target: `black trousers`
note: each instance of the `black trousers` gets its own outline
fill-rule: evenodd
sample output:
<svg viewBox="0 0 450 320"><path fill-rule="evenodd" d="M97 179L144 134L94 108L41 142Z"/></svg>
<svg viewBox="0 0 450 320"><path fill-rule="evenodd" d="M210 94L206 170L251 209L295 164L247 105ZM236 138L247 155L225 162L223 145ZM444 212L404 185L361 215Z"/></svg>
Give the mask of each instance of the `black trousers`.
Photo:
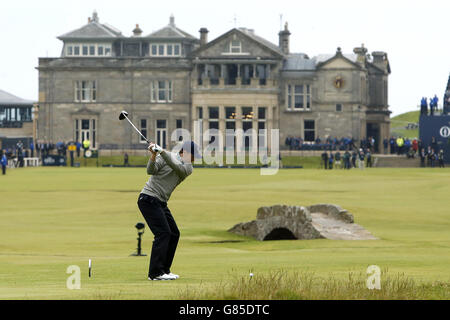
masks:
<svg viewBox="0 0 450 320"><path fill-rule="evenodd" d="M6 166L2 165L2 174L5 175L6 173Z"/></svg>
<svg viewBox="0 0 450 320"><path fill-rule="evenodd" d="M170 273L170 268L172 264L180 235L177 225L166 203L159 200L159 199L144 194L140 194L138 200L138 206L147 224L154 235L154 239L150 259L150 263L148 275L151 278L159 276L165 273Z"/></svg>

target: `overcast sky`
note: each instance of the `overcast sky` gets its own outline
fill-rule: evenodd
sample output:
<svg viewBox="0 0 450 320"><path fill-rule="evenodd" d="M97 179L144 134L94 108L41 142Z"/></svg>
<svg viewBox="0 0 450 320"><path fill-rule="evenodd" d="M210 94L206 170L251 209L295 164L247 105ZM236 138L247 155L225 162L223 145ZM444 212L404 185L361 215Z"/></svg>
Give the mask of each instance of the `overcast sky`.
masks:
<svg viewBox="0 0 450 320"><path fill-rule="evenodd" d="M296 1L290 0L263 1L259 0L229 0L225 1L203 0L160 1L138 0L127 1L95 0L62 1L48 0L27 1L21 0L8 1L0 0L0 27L1 33L0 58L0 88L25 99L37 100L38 96L38 57L60 57L62 42L55 37L85 25L95 9L102 23L107 23L121 30L124 35L130 36L137 22L143 30L145 35L168 24L170 15L174 13L176 26L197 37L200 27L208 27L210 41L236 26L254 29L257 34L278 45L281 13L283 22L288 22L291 33L291 52L303 52L311 57L324 53L335 53L337 47L341 47L344 53L352 53L354 47L364 44L369 51L387 51L392 71L389 81L389 106L394 115L416 109L422 96L430 97L437 93L440 107L450 70L450 0L375 0L371 1L335 0Z"/></svg>

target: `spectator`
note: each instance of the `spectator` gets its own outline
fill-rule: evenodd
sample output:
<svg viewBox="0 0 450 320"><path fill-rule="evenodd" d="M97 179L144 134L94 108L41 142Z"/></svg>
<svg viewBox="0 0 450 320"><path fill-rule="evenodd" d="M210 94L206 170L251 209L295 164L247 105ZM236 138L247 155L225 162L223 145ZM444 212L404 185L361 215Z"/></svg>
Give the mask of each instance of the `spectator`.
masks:
<svg viewBox="0 0 450 320"><path fill-rule="evenodd" d="M390 147L390 153L392 154L396 153L396 145L395 145L396 143L394 138L392 136L389 141Z"/></svg>
<svg viewBox="0 0 450 320"><path fill-rule="evenodd" d="M358 165L359 169L364 169L364 165L365 155L362 148L359 149L358 160Z"/></svg>
<svg viewBox="0 0 450 320"><path fill-rule="evenodd" d="M124 167L128 167L129 165L129 157L127 153L125 151L124 158Z"/></svg>
<svg viewBox="0 0 450 320"><path fill-rule="evenodd" d="M418 138L414 138L414 140L412 142L412 148L414 152L414 154L418 154L417 153L419 149L419 143L417 139Z"/></svg>
<svg viewBox="0 0 450 320"><path fill-rule="evenodd" d="M438 156L439 166L440 168L444 168L445 167L444 162L444 150L442 149L440 149Z"/></svg>
<svg viewBox="0 0 450 320"><path fill-rule="evenodd" d="M338 168L342 169L341 159L341 155L339 151L338 150L335 154L335 164L336 168Z"/></svg>
<svg viewBox="0 0 450 320"><path fill-rule="evenodd" d="M385 139L383 140L384 154L387 154L388 152L388 146L389 144L388 139Z"/></svg>
<svg viewBox="0 0 450 320"><path fill-rule="evenodd" d="M321 156L322 160L322 162L324 165L324 169L327 169L328 163L328 155L326 151L324 151Z"/></svg>
<svg viewBox="0 0 450 320"><path fill-rule="evenodd" d="M428 153L429 163L432 168L434 168L435 164L435 152L433 148L431 148L431 150L429 154Z"/></svg>
<svg viewBox="0 0 450 320"><path fill-rule="evenodd" d="M80 157L80 154L81 144L77 139L76 144L76 149L77 157Z"/></svg>
<svg viewBox="0 0 450 320"><path fill-rule="evenodd" d="M415 156L415 154L413 149L412 147L410 148L409 149L407 153L407 158L413 159Z"/></svg>
<svg viewBox="0 0 450 320"><path fill-rule="evenodd" d="M421 167L425 167L425 162L426 156L427 156L424 148L422 148L420 152L420 163Z"/></svg>
<svg viewBox="0 0 450 320"><path fill-rule="evenodd" d="M369 149L367 149L366 157L367 159L367 166L368 168L372 167L372 158L371 153Z"/></svg>
<svg viewBox="0 0 450 320"><path fill-rule="evenodd" d="M34 143L35 142L31 141L29 146L31 154L31 157L34 157L34 150L35 148Z"/></svg>
<svg viewBox="0 0 450 320"><path fill-rule="evenodd" d="M345 152L343 157L344 159L344 169L350 169L351 167L351 165L350 161L351 155L349 151L347 149L346 152Z"/></svg>
<svg viewBox="0 0 450 320"><path fill-rule="evenodd" d="M396 139L397 153L399 155L403 153L403 149L404 141L402 137L399 137Z"/></svg>
<svg viewBox="0 0 450 320"><path fill-rule="evenodd" d="M356 160L358 155L356 151L354 150L352 153L352 159L351 157L352 165L355 169L356 167Z"/></svg>
<svg viewBox="0 0 450 320"><path fill-rule="evenodd" d="M332 152L330 152L329 155L328 162L328 166L330 167L328 167L330 170L333 169L333 165L334 157Z"/></svg>
<svg viewBox="0 0 450 320"><path fill-rule="evenodd" d="M2 169L2 175L5 175L6 173L6 169L8 162L7 156L6 155L4 151L2 149L0 152L0 162Z"/></svg>

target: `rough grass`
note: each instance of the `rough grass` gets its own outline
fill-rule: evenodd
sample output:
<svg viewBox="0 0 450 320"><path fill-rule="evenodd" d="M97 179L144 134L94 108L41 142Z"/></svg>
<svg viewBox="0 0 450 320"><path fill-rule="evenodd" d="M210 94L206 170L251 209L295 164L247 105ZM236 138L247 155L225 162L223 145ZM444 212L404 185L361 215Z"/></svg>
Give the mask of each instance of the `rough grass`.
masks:
<svg viewBox="0 0 450 320"><path fill-rule="evenodd" d="M389 274L385 269L381 274L380 289L368 289L366 282L368 276L361 273L349 272L346 278L332 276L322 277L308 271L302 272L274 271L263 274L257 274L253 276L233 276L230 281L218 283L215 287L206 289L201 286L196 288L187 287L179 292L179 299L199 300L234 300L238 299L247 300L412 300L435 299L450 299L450 283L436 281L431 284L419 284L404 274Z"/></svg>

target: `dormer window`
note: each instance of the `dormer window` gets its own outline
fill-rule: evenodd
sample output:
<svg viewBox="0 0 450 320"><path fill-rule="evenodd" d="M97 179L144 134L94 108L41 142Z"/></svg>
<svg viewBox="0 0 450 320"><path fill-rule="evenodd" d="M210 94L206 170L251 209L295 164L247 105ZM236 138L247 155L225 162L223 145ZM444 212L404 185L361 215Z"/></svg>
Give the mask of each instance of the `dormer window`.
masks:
<svg viewBox="0 0 450 320"><path fill-rule="evenodd" d="M241 53L242 51L241 45L241 41L237 40L232 40L230 43L230 53Z"/></svg>
<svg viewBox="0 0 450 320"><path fill-rule="evenodd" d="M176 43L177 44L168 43L170 44L151 44L151 48L150 53L151 56L174 57L182 56L181 55L181 45Z"/></svg>
<svg viewBox="0 0 450 320"><path fill-rule="evenodd" d="M76 44L73 43L66 45L66 56L90 56L88 57L97 56L111 56L111 44L95 44L97 43L89 44Z"/></svg>

